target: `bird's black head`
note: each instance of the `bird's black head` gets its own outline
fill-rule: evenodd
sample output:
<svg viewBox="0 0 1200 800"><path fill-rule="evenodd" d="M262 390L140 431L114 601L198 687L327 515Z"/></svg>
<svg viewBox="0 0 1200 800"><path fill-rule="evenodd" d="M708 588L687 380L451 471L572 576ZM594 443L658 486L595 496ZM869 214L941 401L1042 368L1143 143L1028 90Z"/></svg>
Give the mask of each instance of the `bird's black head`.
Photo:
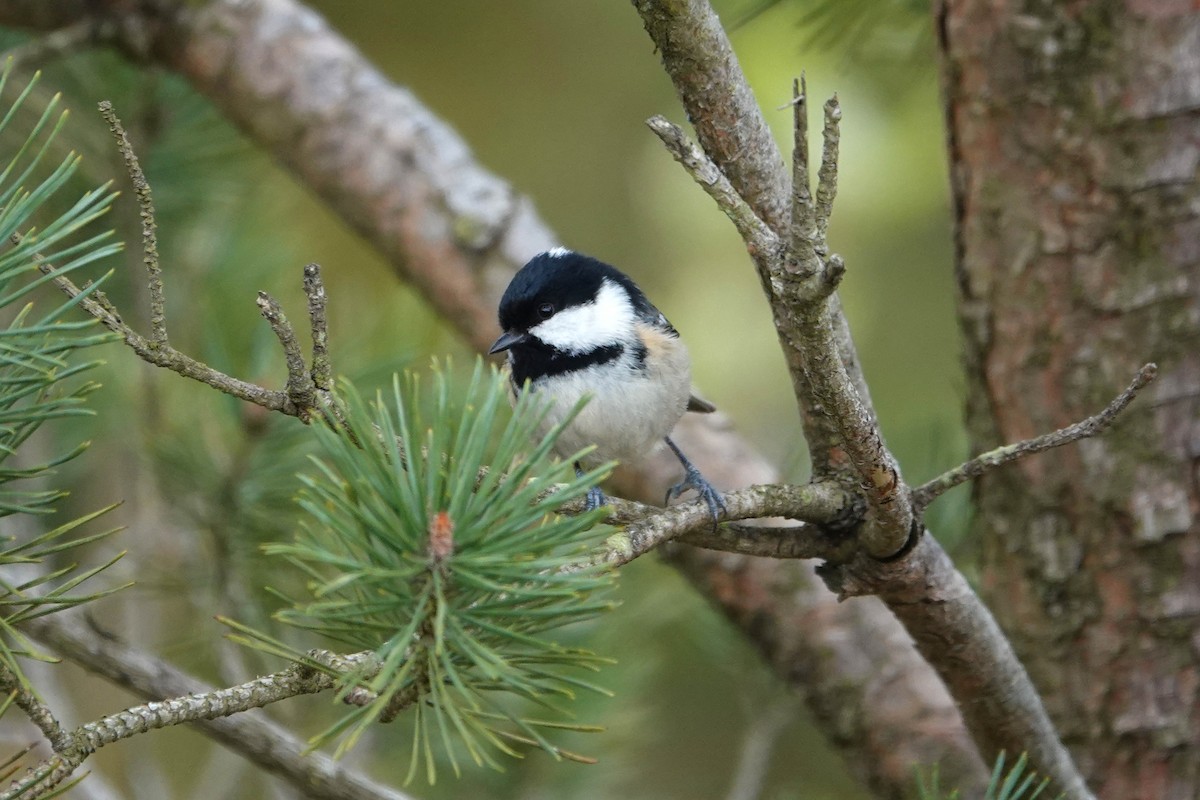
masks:
<svg viewBox="0 0 1200 800"><path fill-rule="evenodd" d="M625 341L631 334L633 321L641 305L648 305L642 293L631 280L617 269L596 259L562 248L557 248L534 257L514 275L499 304L499 321L504 333L491 349L493 353L524 345L543 345L567 352L581 353Z"/></svg>

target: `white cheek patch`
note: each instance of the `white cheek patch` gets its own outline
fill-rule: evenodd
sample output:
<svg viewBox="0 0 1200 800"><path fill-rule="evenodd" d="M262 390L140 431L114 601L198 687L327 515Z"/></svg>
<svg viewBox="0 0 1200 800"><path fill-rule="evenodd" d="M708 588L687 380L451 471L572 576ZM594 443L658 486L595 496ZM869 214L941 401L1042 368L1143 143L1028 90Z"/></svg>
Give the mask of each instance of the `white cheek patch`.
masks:
<svg viewBox="0 0 1200 800"><path fill-rule="evenodd" d="M562 310L549 319L533 327L530 332L540 340L564 352L575 354L587 353L597 348L625 342L634 334L634 315L631 303L624 289L611 281L604 280L594 302Z"/></svg>

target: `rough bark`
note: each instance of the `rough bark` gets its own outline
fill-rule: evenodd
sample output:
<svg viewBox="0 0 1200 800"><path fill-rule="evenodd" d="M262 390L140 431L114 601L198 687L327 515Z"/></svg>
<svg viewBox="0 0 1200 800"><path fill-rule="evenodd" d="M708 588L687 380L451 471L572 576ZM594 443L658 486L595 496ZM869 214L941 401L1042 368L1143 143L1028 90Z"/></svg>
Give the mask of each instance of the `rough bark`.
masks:
<svg viewBox="0 0 1200 800"><path fill-rule="evenodd" d="M1200 499L1200 349L1200 12L1191 0L998 4L983 0L947 0L939 10L957 228L960 315L967 345L969 427L978 451L1077 419L1144 361L1157 360L1162 373L1149 399L1105 436L997 471L977 484L978 534L983 543L985 592L1091 784L1103 798L1140 800L1200 797L1200 527L1195 516Z"/></svg>

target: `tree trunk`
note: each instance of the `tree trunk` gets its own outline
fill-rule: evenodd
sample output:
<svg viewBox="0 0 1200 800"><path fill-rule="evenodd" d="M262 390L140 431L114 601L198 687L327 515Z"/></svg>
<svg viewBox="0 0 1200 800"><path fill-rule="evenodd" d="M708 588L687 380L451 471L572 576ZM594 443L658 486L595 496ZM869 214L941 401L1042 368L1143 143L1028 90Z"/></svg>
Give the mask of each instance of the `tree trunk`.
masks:
<svg viewBox="0 0 1200 800"><path fill-rule="evenodd" d="M1148 360L1158 361L1161 377L1109 434L1005 468L978 483L976 536L983 545L983 591L1039 688L1060 731L1099 796L1116 800L1200 798L1200 528L1194 516L1200 500L1200 183L1200 13L1193 0L1149 0L995 3L990 0L944 0L938 12L957 229L960 316L966 343L969 429L978 451L1065 425L1098 409Z"/></svg>

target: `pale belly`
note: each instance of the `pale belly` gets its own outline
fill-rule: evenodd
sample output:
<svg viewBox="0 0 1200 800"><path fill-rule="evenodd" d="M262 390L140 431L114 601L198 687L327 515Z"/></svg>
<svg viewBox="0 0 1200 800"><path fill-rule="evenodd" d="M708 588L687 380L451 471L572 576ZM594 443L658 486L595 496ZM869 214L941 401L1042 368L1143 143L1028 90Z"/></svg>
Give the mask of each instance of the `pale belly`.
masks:
<svg viewBox="0 0 1200 800"><path fill-rule="evenodd" d="M650 454L672 430L685 411L690 393L690 373L685 367L668 374L629 369L621 380L598 380L592 369L570 376L558 376L555 380L555 400L538 434L543 435L566 417L577 401L586 394L591 399L557 439L556 454L568 459L586 447L596 444L596 449L579 461L587 470L611 460L627 463L636 463Z"/></svg>

